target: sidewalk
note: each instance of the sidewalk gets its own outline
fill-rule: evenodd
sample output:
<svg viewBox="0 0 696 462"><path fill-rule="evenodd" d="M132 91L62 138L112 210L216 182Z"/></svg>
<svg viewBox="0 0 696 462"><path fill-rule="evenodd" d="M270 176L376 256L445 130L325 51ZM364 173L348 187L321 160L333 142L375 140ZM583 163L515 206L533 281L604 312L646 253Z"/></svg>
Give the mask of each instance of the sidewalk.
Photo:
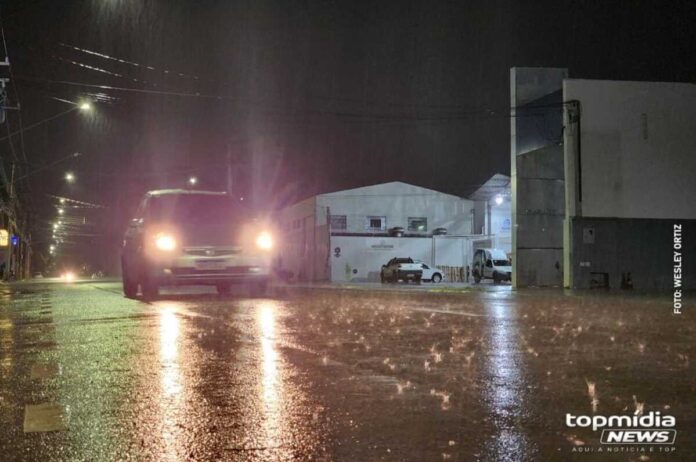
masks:
<svg viewBox="0 0 696 462"><path fill-rule="evenodd" d="M493 292L507 292L511 290L511 286L509 283L497 284L490 282L483 282L479 284L443 282L437 284L424 282L420 285L403 283L393 284L383 284L378 282L352 283L340 283L318 282L316 283L280 283L275 286L280 287L290 290L296 289L303 290L345 290L368 291L393 292L414 292L437 293L463 293L480 291Z"/></svg>

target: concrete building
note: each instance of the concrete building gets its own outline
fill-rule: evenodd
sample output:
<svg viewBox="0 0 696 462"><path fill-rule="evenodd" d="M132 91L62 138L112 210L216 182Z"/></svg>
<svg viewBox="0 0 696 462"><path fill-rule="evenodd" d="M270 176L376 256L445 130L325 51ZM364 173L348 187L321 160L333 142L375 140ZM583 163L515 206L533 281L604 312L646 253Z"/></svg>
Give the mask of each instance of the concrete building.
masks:
<svg viewBox="0 0 696 462"><path fill-rule="evenodd" d="M683 83L633 82L566 79L563 83L563 97L566 104L564 141L566 220L564 253L566 286L576 288L603 286L615 288L665 289L673 287L674 263L674 225L681 225L681 236L694 236L696 232L696 210L692 198L696 198L696 132L693 128L696 117L696 85ZM696 239L687 237L682 244L684 285L692 287L696 285Z"/></svg>
<svg viewBox="0 0 696 462"><path fill-rule="evenodd" d="M378 281L381 266L394 256L409 256L437 266L446 267L452 274L463 275L470 262L475 248L509 243L509 238L499 237L492 232L509 227L509 202L505 200L490 207L489 213L475 219L476 201L401 182L391 182L314 196L284 209L278 215L278 222L282 233L278 266L299 281Z"/></svg>
<svg viewBox="0 0 696 462"><path fill-rule="evenodd" d="M680 225L684 236L696 233L696 210L687 198L696 196L696 131L690 129L696 116L696 85L680 83L634 82L569 79L565 69L513 68L511 72L511 100L514 116L511 120L513 283L516 287L558 285L573 288L607 287L611 288L666 289L673 287L674 261L674 225ZM696 283L696 262L686 257L682 264L684 284ZM696 240L685 240L681 245L683 255L696 255Z"/></svg>
<svg viewBox="0 0 696 462"><path fill-rule="evenodd" d="M513 271L512 284L517 287L540 286L561 286L563 279L562 267L563 259L563 221L565 212L562 131L562 80L567 77L567 69L512 68L511 73L511 155L512 255Z"/></svg>

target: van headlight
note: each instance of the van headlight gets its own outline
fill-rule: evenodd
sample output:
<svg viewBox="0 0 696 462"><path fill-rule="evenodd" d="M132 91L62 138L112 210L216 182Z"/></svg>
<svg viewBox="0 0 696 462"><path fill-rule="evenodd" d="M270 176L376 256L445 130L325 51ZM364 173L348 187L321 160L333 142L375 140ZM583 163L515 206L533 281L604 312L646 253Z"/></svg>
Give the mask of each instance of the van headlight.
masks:
<svg viewBox="0 0 696 462"><path fill-rule="evenodd" d="M273 247L273 239L270 233L264 231L257 236L256 240L256 244L259 249L266 250L271 250Z"/></svg>
<svg viewBox="0 0 696 462"><path fill-rule="evenodd" d="M173 235L166 233L162 232L155 235L155 245L157 249L162 251L169 252L176 250L177 244L176 240Z"/></svg>

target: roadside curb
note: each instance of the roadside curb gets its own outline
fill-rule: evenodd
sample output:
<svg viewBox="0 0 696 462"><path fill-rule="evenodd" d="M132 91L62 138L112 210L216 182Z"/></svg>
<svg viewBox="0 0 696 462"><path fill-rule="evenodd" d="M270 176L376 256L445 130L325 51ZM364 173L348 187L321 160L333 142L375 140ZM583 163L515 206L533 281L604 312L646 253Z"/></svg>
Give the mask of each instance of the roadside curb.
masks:
<svg viewBox="0 0 696 462"><path fill-rule="evenodd" d="M450 287L436 287L408 286L401 287L395 286L374 286L347 284L323 284L319 285L307 284L288 284L275 286L276 289L291 291L353 291L358 292L391 293L426 294L445 294L449 295L458 294L462 295L476 293L483 293L508 292L510 288L503 286L492 287L482 286Z"/></svg>

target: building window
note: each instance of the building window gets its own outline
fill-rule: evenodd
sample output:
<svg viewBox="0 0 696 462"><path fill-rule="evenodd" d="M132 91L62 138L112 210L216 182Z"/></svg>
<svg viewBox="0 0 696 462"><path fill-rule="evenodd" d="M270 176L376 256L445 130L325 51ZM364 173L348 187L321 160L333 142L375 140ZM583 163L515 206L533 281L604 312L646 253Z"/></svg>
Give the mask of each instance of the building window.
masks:
<svg viewBox="0 0 696 462"><path fill-rule="evenodd" d="M427 232L427 217L408 217L408 231L417 232Z"/></svg>
<svg viewBox="0 0 696 462"><path fill-rule="evenodd" d="M382 216L367 216L366 219L366 224L365 229L369 231L386 231L386 217Z"/></svg>
<svg viewBox="0 0 696 462"><path fill-rule="evenodd" d="M330 226L331 230L347 230L347 215L330 215Z"/></svg>

